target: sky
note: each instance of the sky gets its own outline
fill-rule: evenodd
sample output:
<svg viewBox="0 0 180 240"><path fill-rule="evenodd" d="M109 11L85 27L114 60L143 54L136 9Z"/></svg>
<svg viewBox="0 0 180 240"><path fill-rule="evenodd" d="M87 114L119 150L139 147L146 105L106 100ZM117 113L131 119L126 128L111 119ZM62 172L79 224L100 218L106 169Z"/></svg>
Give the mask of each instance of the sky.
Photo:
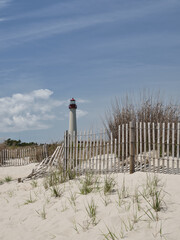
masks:
<svg viewBox="0 0 180 240"><path fill-rule="evenodd" d="M29 1L19 0L0 0L0 140L10 138L28 142L49 143L62 140L64 131L68 129L69 121L69 111L68 107L69 101L73 96L77 101L77 118L78 130L99 129L103 127L102 121L107 110L115 98L120 98L128 93L138 95L143 88L152 91L161 91L164 97L180 100L180 0L93 0L89 1L83 0L33 0Z"/></svg>

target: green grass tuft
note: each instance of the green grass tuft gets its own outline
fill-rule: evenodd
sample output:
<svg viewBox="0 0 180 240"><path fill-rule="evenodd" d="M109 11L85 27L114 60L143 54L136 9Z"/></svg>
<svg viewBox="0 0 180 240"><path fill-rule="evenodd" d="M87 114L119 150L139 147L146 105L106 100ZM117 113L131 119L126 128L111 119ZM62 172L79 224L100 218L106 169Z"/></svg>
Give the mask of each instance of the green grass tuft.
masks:
<svg viewBox="0 0 180 240"><path fill-rule="evenodd" d="M97 224L96 218L97 212L97 205L95 205L95 203L93 199L91 199L91 203L88 203L88 206L86 207L86 211L91 220L92 220L92 224L95 225Z"/></svg>
<svg viewBox="0 0 180 240"><path fill-rule="evenodd" d="M36 211L39 216L44 220L47 218L47 214L45 208L45 207L44 205L42 211Z"/></svg>
<svg viewBox="0 0 180 240"><path fill-rule="evenodd" d="M58 187L60 186L55 185L57 186L52 186L51 190L52 192L52 196L53 196L57 198L57 197L61 197L62 195L62 190Z"/></svg>
<svg viewBox="0 0 180 240"><path fill-rule="evenodd" d="M10 176L6 176L4 179L5 182L9 182L12 181L12 177Z"/></svg>
<svg viewBox="0 0 180 240"><path fill-rule="evenodd" d="M106 176L104 180L104 185L103 190L105 195L112 192L115 185L115 182L113 178L109 176Z"/></svg>
<svg viewBox="0 0 180 240"><path fill-rule="evenodd" d="M36 202L36 199L33 200L30 192L30 196L29 199L26 200L24 204L27 205L27 204Z"/></svg>

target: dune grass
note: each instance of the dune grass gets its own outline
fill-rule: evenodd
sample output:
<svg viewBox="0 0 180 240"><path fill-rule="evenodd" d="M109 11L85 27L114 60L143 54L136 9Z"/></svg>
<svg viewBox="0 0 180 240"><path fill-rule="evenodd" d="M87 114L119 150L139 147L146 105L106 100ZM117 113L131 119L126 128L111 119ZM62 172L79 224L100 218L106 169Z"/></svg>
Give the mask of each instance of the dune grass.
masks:
<svg viewBox="0 0 180 240"><path fill-rule="evenodd" d="M7 176L4 178L4 182L8 182L12 181L12 177L11 176Z"/></svg>
<svg viewBox="0 0 180 240"><path fill-rule="evenodd" d="M32 203L36 202L36 199L33 199L30 191L30 194L29 199L26 200L24 204L26 205Z"/></svg>
<svg viewBox="0 0 180 240"><path fill-rule="evenodd" d="M107 193L112 193L113 189L115 185L115 183L114 178L108 175L106 175L104 179L104 184L103 189L104 195L109 194Z"/></svg>
<svg viewBox="0 0 180 240"><path fill-rule="evenodd" d="M88 215L91 220L91 221L93 225L97 225L97 206L94 201L94 199L91 199L91 202L89 203L88 204L85 208Z"/></svg>
<svg viewBox="0 0 180 240"><path fill-rule="evenodd" d="M42 210L38 211L35 212L44 220L47 218L47 213L45 207L45 205L44 205Z"/></svg>

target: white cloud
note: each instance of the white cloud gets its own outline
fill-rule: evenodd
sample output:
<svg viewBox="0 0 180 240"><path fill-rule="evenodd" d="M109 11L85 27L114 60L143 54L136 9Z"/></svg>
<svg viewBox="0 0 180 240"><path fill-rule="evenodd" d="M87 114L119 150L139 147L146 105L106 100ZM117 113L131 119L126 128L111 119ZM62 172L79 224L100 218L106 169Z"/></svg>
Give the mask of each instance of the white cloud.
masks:
<svg viewBox="0 0 180 240"><path fill-rule="evenodd" d="M50 121L56 117L53 112L54 109L64 104L64 101L58 101L51 98L53 92L47 89L39 89L41 90L36 90L26 94L17 93L19 94L14 94L10 97L0 98L0 132L14 132L28 130L46 129L50 127Z"/></svg>
<svg viewBox="0 0 180 240"><path fill-rule="evenodd" d="M53 93L53 92L47 89L39 89L41 90L37 90L33 91L33 95L37 98L48 99Z"/></svg>
<svg viewBox="0 0 180 240"><path fill-rule="evenodd" d="M69 100L64 100L62 101L56 100L52 98L53 92L48 89L38 89L40 90L35 90L29 93L18 93L14 94L10 97L0 98L0 132L16 132L28 130L35 130L46 129L51 127L52 120L65 119L61 117L68 117L68 108L66 111L66 113L60 112L60 107L67 107L67 101L69 105ZM88 112L78 109L77 110L77 118L81 118L88 114ZM87 100L80 99L79 103L87 102ZM58 107L58 112L57 110Z"/></svg>
<svg viewBox="0 0 180 240"><path fill-rule="evenodd" d="M4 7L8 6L11 1L12 0L0 0L0 8L4 8Z"/></svg>
<svg viewBox="0 0 180 240"><path fill-rule="evenodd" d="M77 118L80 118L85 116L89 113L86 111L82 111L84 110L77 109Z"/></svg>
<svg viewBox="0 0 180 240"><path fill-rule="evenodd" d="M77 103L89 103L91 101L83 99L79 98L77 99Z"/></svg>

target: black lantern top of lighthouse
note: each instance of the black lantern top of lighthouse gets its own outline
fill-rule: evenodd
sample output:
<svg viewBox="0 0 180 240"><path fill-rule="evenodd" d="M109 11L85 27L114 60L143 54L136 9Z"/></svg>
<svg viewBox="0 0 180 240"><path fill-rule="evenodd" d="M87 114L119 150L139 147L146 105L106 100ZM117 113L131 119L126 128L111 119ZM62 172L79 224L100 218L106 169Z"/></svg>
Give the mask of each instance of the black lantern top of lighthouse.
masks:
<svg viewBox="0 0 180 240"><path fill-rule="evenodd" d="M73 98L70 100L69 109L77 109L77 106L74 98Z"/></svg>

